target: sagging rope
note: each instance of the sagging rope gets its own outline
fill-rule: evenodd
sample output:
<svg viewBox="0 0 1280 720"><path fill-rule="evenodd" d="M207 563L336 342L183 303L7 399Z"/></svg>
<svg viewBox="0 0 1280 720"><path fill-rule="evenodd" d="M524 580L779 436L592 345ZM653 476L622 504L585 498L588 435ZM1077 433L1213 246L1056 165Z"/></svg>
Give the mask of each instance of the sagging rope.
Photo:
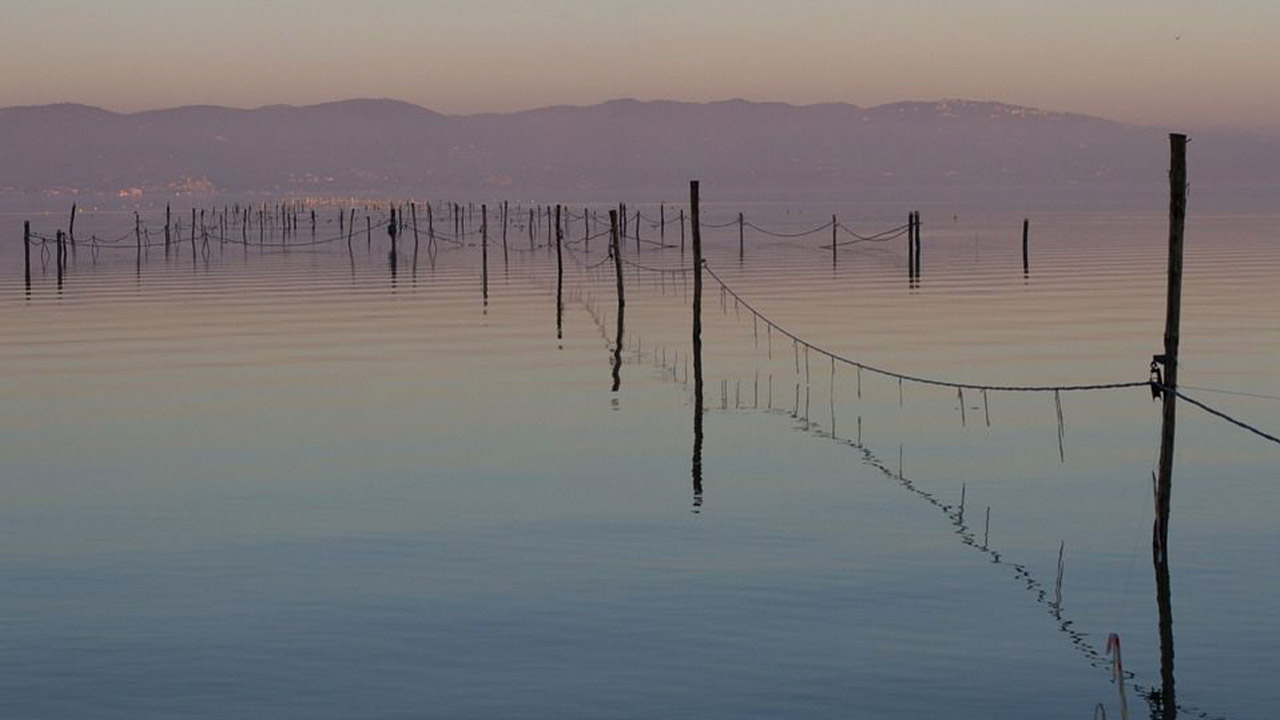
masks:
<svg viewBox="0 0 1280 720"><path fill-rule="evenodd" d="M1064 392L1147 388L1151 387L1151 380L1127 382L1095 383L1091 384L1038 386L1030 385L994 385L960 382L906 374L866 364L832 352L803 339L784 328L758 310L735 291L709 267L704 259L703 266L706 272L719 284L722 289L767 326L781 333L798 345L855 368L906 382L942 387L997 392Z"/></svg>
<svg viewBox="0 0 1280 720"><path fill-rule="evenodd" d="M1179 390L1157 383L1152 383L1152 387L1163 392L1171 392L1179 398L1208 413L1232 424L1270 442L1280 445L1280 437L1264 431L1257 427L1233 417L1185 394Z"/></svg>

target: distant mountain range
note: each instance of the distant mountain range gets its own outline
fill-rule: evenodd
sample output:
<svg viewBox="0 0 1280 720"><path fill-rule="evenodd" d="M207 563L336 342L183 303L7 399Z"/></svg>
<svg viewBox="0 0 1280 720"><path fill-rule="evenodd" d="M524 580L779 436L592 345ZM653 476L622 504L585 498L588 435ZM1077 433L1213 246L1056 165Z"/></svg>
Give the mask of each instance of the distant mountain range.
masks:
<svg viewBox="0 0 1280 720"><path fill-rule="evenodd" d="M794 105L733 100L707 103L619 100L586 107L555 106L515 113L450 116L396 100L353 100L300 107L278 105L254 109L196 106L123 114L75 104L0 108L0 195L103 193L159 198L176 193L403 194L497 197L636 198L677 195L689 178L699 178L726 193L815 192L876 188L892 193L921 187L980 186L1000 188L1147 185L1165 182L1168 146L1164 131L1080 115L976 101L903 102L865 108L847 104ZM1280 185L1280 138L1208 133L1194 136L1192 178L1199 184Z"/></svg>

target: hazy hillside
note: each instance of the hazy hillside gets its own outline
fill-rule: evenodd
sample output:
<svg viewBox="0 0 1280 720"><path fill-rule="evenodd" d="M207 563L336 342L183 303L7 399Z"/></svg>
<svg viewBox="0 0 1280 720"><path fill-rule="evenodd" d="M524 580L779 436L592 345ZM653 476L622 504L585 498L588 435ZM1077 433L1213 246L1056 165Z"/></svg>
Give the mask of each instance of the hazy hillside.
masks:
<svg viewBox="0 0 1280 720"><path fill-rule="evenodd" d="M1095 118L985 102L953 101L890 104L866 109L844 103L803 106L735 100L702 104L621 100L588 107L551 107L517 113L445 116L411 104L389 100L356 100L303 107L274 106L245 110L200 105L123 115L81 105L0 108L0 193L130 192L151 196L176 192L399 193L455 193L498 195L562 193L579 197L667 192L695 176L728 192L917 188L942 186L1059 187L1163 183L1166 164L1165 132ZM1196 182L1274 185L1280 178L1280 140L1242 136L1196 135Z"/></svg>

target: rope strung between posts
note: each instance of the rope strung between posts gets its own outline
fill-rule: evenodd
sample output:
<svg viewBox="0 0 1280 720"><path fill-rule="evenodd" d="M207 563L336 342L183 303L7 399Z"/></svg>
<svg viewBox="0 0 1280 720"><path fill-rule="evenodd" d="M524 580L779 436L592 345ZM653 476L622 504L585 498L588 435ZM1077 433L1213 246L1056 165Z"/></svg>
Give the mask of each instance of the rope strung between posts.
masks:
<svg viewBox="0 0 1280 720"><path fill-rule="evenodd" d="M813 350L834 360L861 370L907 382L942 387L997 392L1060 392L1148 388L1152 385L1149 380L1141 381L1048 386L1016 385L994 385L960 382L905 374L856 361L810 343L784 328L757 309L729 286L703 261L704 269L720 286L724 291L770 328L779 332L807 350Z"/></svg>
<svg viewBox="0 0 1280 720"><path fill-rule="evenodd" d="M760 227L749 221L744 221L744 226L749 227L763 234L773 237L786 239L803 237L815 234L830 229L833 224L829 221L818 227L808 230L795 233L785 233L773 231Z"/></svg>
<svg viewBox="0 0 1280 720"><path fill-rule="evenodd" d="M1246 423L1189 396L1179 390L1157 383L1152 383L1153 387L1163 392L1172 392L1179 398L1208 413L1232 424L1270 442L1280 445L1280 437L1264 431L1250 424Z"/></svg>
<svg viewBox="0 0 1280 720"><path fill-rule="evenodd" d="M640 270L658 273L680 273L691 272L693 268L688 266L677 267L673 268L658 268L640 264L623 257L621 261L625 264Z"/></svg>
<svg viewBox="0 0 1280 720"><path fill-rule="evenodd" d="M883 242L894 239L906 233L910 226L905 224L888 229L876 234L865 236L855 232L842 223L839 225L840 229L862 242ZM851 243L841 243L844 244L853 244Z"/></svg>

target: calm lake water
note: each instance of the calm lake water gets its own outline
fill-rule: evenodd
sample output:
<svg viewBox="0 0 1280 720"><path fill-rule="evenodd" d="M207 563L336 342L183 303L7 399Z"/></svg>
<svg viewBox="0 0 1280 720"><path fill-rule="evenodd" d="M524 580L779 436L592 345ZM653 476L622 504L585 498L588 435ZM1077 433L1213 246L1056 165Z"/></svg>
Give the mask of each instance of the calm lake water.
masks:
<svg viewBox="0 0 1280 720"><path fill-rule="evenodd" d="M54 258L35 252L29 290L22 275L21 220L47 236L67 222L64 211L0 213L0 453L0 716L7 718L1066 718L1121 717L1121 686L1132 718L1152 715L1144 693L1161 685L1152 549L1152 482L1161 422L1148 388L1062 394L1042 393L963 393L858 372L772 332L708 277L704 302L705 405L699 486L695 489L690 275L641 269L687 269L675 222L661 235L649 219L623 252L627 304L620 347L614 271L602 237L584 247L582 219L568 219L562 320L557 331L555 254L519 226L488 248L488 301L482 298L481 247L402 238L394 261L376 210L373 237L312 245L308 220L288 247L226 244L133 250L133 212L81 212L77 246L59 285ZM905 240L844 246L833 269L829 230L789 239L748 230L741 260L736 225L705 230L709 267L749 303L808 342L870 366L969 383L1035 385L1143 381L1163 335L1166 197L1154 190L1148 204L1011 207L925 203L920 282L908 282ZM1171 573L1179 716L1264 719L1275 714L1280 638L1276 607L1280 449L1183 403L1173 490ZM1186 392L1273 432L1280 427L1280 208L1199 205L1193 195L1187 235L1181 378ZM704 186L704 224L747 221L785 235L840 221L865 235L904 223L908 205L719 204ZM1118 687L1105 649L1109 633L1121 637L1127 679ZM337 236L337 208L321 208L316 238ZM1031 217L1031 273L1022 274L1021 218ZM162 235L163 211L143 213L153 244ZM123 240L93 252L87 236Z"/></svg>

